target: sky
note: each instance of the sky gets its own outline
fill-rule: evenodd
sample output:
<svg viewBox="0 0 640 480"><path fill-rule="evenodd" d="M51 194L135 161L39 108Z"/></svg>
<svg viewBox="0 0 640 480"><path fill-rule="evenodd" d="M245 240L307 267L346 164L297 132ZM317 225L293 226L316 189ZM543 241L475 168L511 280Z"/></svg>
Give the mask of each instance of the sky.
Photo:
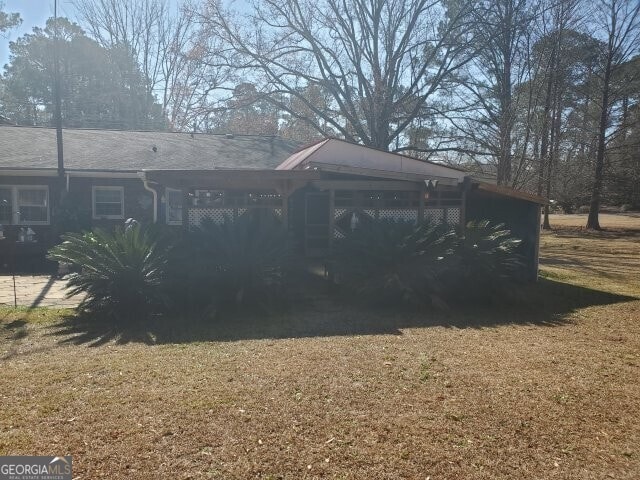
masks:
<svg viewBox="0 0 640 480"><path fill-rule="evenodd" d="M53 15L54 7L54 0L0 0L0 4L4 3L4 12L18 12L23 20L22 24L17 28L5 33L4 36L0 36L0 66L4 66L8 62L9 56L8 43L27 33L31 32L33 27L43 27L47 19ZM69 0L58 0L58 15L63 16L74 17L74 9Z"/></svg>

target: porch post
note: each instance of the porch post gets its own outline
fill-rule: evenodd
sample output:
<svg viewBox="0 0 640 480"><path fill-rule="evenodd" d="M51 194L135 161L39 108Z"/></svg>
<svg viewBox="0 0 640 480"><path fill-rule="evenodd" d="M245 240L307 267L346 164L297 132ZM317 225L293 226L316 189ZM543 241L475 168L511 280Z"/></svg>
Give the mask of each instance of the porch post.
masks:
<svg viewBox="0 0 640 480"><path fill-rule="evenodd" d="M335 190L330 188L329 193L329 248L332 249L333 245L335 225Z"/></svg>
<svg viewBox="0 0 640 480"><path fill-rule="evenodd" d="M288 220L289 198L290 193L287 189L281 193L282 202L282 206L281 210L282 214L282 219L283 225L287 230L287 232L289 227Z"/></svg>
<svg viewBox="0 0 640 480"><path fill-rule="evenodd" d="M424 222L425 198L426 187L424 183L424 182L421 182L419 191L419 195L418 218L418 223Z"/></svg>
<svg viewBox="0 0 640 480"><path fill-rule="evenodd" d="M190 218L189 212L192 207L189 194L190 189L186 188L181 188L182 193L183 197L182 202L183 215L182 222L182 227L185 231L190 229L190 222L189 218ZM166 196L165 198L165 207L166 205Z"/></svg>
<svg viewBox="0 0 640 480"><path fill-rule="evenodd" d="M462 192L461 193L460 219L460 223L463 228L466 226L466 212L467 194L471 187L472 186L471 181L471 177L466 176L461 185Z"/></svg>

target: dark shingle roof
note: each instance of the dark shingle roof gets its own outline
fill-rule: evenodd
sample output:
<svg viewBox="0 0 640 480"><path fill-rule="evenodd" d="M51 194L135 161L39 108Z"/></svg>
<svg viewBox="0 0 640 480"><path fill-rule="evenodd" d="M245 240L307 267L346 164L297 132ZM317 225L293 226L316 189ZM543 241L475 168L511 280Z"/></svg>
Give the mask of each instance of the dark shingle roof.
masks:
<svg viewBox="0 0 640 480"><path fill-rule="evenodd" d="M202 170L225 168L273 169L288 157L299 146L294 142L275 137L244 135L233 136L183 133L67 129L63 130L65 168L71 169L134 171L145 169L165 169ZM31 127L0 126L0 168L27 168L36 169L57 168L56 134L55 129Z"/></svg>

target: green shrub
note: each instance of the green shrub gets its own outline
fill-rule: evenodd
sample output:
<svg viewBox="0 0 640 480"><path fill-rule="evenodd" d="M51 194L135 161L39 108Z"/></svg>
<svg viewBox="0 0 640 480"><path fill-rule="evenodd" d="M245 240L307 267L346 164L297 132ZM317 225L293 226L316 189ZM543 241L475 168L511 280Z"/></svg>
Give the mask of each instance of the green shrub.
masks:
<svg viewBox="0 0 640 480"><path fill-rule="evenodd" d="M62 236L63 242L50 250L48 258L55 261L72 264L76 271L69 276L67 287L69 296L78 294L85 295L78 308L82 311L103 316L111 320L128 322L144 318L166 305L167 299L162 287L165 279L169 247L161 238L156 229L136 225L126 230L119 227L112 232L98 229L92 232L69 233Z"/></svg>
<svg viewBox="0 0 640 480"><path fill-rule="evenodd" d="M203 221L202 226L187 233L182 241L173 251L171 258L172 290L177 294L180 304L196 310L216 310L220 308L244 306L264 307L282 298L284 282L290 259L286 231L275 218L246 214L233 221L227 219L220 225L208 220Z"/></svg>
<svg viewBox="0 0 640 480"><path fill-rule="evenodd" d="M493 225L487 221L469 223L465 229L441 225L424 224L416 226L404 222L378 221L363 225L336 243L334 250L334 262L337 282L350 292L370 302L393 304L403 303L433 305L443 307L454 298L479 299L504 287L516 277L522 265L517 249L520 243L503 225Z"/></svg>
<svg viewBox="0 0 640 480"><path fill-rule="evenodd" d="M468 300L491 300L493 295L506 292L515 280L519 279L520 273L524 267L521 256L518 251L521 244L521 240L512 236L511 231L505 228L504 224L493 224L486 220L467 223L465 228L456 228L456 241L445 272L441 279L445 286L448 298L460 298Z"/></svg>
<svg viewBox="0 0 640 480"><path fill-rule="evenodd" d="M439 276L445 269L455 239L452 231L445 226L425 224L418 226L405 222L398 222L384 220L364 224L336 243L334 250L334 263L338 282L359 296L377 303L440 303L441 290L438 280Z"/></svg>

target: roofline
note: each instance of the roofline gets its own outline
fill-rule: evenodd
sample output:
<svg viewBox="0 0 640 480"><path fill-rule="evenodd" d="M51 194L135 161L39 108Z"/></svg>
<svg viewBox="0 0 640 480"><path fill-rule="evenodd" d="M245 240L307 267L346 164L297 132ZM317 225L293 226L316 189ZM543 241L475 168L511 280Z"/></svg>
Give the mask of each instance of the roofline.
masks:
<svg viewBox="0 0 640 480"><path fill-rule="evenodd" d="M131 177L135 177L139 170L91 169L70 169L68 168L64 170L64 174L73 177L106 177L111 176L114 178ZM34 168L30 167L20 168L0 167L0 174L11 176L43 176L47 177L52 176L58 176L58 170L55 168Z"/></svg>
<svg viewBox="0 0 640 480"><path fill-rule="evenodd" d="M196 175L221 175L244 174L263 175L275 177L303 177L316 178L319 174L312 170L286 170L264 169L256 169L248 168L236 169L226 168L224 169L220 168L218 169L143 169L138 172L145 174L173 174Z"/></svg>
<svg viewBox="0 0 640 480"><path fill-rule="evenodd" d="M329 137L325 137L316 141L305 144L300 147L292 152L291 155L294 155L312 147L318 144L326 141L330 139Z"/></svg>
<svg viewBox="0 0 640 480"><path fill-rule="evenodd" d="M318 171L333 173L339 173L397 180L402 180L418 182L429 179L433 180L437 180L443 184L450 185L457 185L463 182L463 178L441 176L443 175L422 174L402 172L347 166L333 164L309 162L309 166Z"/></svg>
<svg viewBox="0 0 640 480"><path fill-rule="evenodd" d="M521 191L508 187L495 185L490 183L479 181L472 182L477 185L479 190L497 194L542 205L544 205L548 203L547 199L536 195Z"/></svg>
<svg viewBox="0 0 640 480"><path fill-rule="evenodd" d="M126 170L117 170L67 169L64 170L64 175L80 178L139 178L141 174L149 173L205 175L218 174L226 175L233 174L244 174L249 173L276 176L286 176L315 177L306 170L298 170L294 171L290 170L261 169L247 168L235 169L233 168L215 168L211 169L148 169ZM35 176L54 177L58 175L57 169L37 168L13 169L6 169L0 166L0 172L5 175L12 176Z"/></svg>
<svg viewBox="0 0 640 480"><path fill-rule="evenodd" d="M242 169L240 170L146 170L140 173L141 178L168 186L179 185L181 189L187 186L191 188L206 188L215 185L224 185L224 188L235 188L230 186L231 184L254 188L271 188L275 185L288 185L299 182L305 183L311 180L320 179L320 172L309 170L268 170Z"/></svg>
<svg viewBox="0 0 640 480"><path fill-rule="evenodd" d="M463 173L468 173L466 170L440 163L435 162L404 154L380 149L374 147L352 142L347 140L334 137L326 137L326 138L310 144L293 152L292 154L279 165L275 169L283 170L286 168L281 168L286 164L291 157L304 151L305 149L310 151L295 162L292 166L287 165L287 169L293 169L301 165L311 156L319 150L330 141L337 141L345 143L349 145L369 149L381 153L393 155L423 163L457 171Z"/></svg>
<svg viewBox="0 0 640 480"><path fill-rule="evenodd" d="M53 168L30 168L0 167L0 171L3 175L12 176L45 176L43 177L57 176L58 174L57 169Z"/></svg>
<svg viewBox="0 0 640 480"><path fill-rule="evenodd" d="M78 178L138 178L138 174L139 170L100 170L78 169L65 169L65 175Z"/></svg>
<svg viewBox="0 0 640 480"><path fill-rule="evenodd" d="M145 130L125 129L91 128L63 127L63 131L99 131L112 132L135 133L173 134L179 134L197 136L207 136L226 137L231 134L232 138L238 137L245 138L247 137L254 138L277 139L294 143L299 143L292 140L286 139L278 135L269 135L247 134L235 133L231 132L219 133L193 132L169 130ZM55 127L34 125L0 124L0 128L23 128L30 129L55 130Z"/></svg>
<svg viewBox="0 0 640 480"><path fill-rule="evenodd" d="M323 140L315 143L303 149L293 153L280 163L275 169L281 171L290 171L294 170L299 166L305 162L311 156L319 150L331 139L326 138ZM291 163L291 157L292 157L306 151L307 151L304 155L299 158L293 163Z"/></svg>

